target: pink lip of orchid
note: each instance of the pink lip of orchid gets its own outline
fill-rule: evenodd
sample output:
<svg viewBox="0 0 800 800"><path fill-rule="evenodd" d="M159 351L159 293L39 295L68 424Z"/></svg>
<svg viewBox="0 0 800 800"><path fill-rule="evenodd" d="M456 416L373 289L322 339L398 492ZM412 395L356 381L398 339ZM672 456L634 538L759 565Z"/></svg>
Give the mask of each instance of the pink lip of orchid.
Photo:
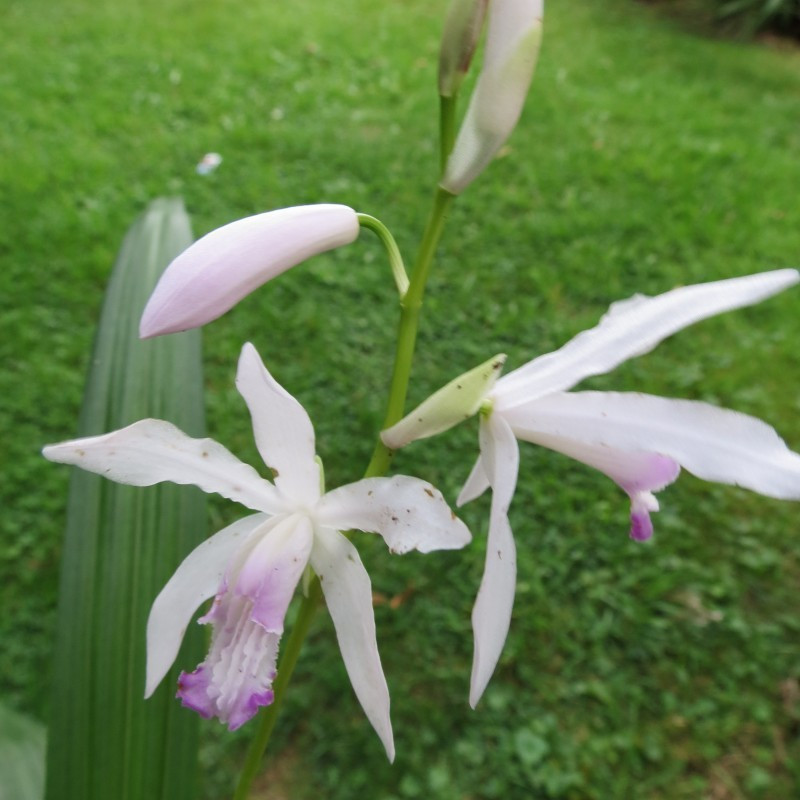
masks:
<svg viewBox="0 0 800 800"><path fill-rule="evenodd" d="M500 355L449 383L381 436L388 447L395 448L447 429L475 413L480 413L480 455L458 498L458 506L493 488L485 570L472 615L475 642L469 703L476 706L497 664L510 624L516 574L515 546L507 513L516 486L519 456L517 438L559 451L608 475L631 497L631 538L646 541L653 533L650 513L659 509L654 493L676 480L681 466L702 479L741 486L774 498L800 500L800 455L791 451L770 425L752 417L699 402L628 393L568 390L586 377L607 373L628 359L648 352L665 338L691 324L720 313L759 302L799 282L798 270L786 269L739 278L679 288L655 297L639 296L614 304L596 327L581 333L555 352L542 356L497 380L506 357Z"/></svg>
<svg viewBox="0 0 800 800"><path fill-rule="evenodd" d="M440 186L452 194L460 194L485 168L512 133L520 117L537 62L542 33L543 0L493 0L489 3L487 36L483 64L468 107L446 167Z"/></svg>
<svg viewBox="0 0 800 800"><path fill-rule="evenodd" d="M218 493L257 511L214 534L188 555L154 601L148 621L146 695L150 696L174 663L184 632L198 606L214 596L212 608L198 621L213 625L212 643L206 659L191 673L181 673L178 694L184 704L206 717L217 717L234 730L273 700L272 685L283 622L291 597L308 563L318 575L353 689L392 760L394 755L388 691L377 649L370 580L354 546L340 531L353 529L380 533L393 553L461 548L472 538L463 523L454 516L439 492L423 480L404 476L365 479L322 494L313 427L304 408L273 379L251 344L244 345L239 362L236 384L250 411L257 448L274 475L273 484L212 439L192 439L166 421L147 419L110 434L45 446L43 454L52 461L73 464L122 483L146 487L163 481L195 485L205 491Z"/></svg>
<svg viewBox="0 0 800 800"><path fill-rule="evenodd" d="M290 268L316 255L353 242L359 235L359 224L356 212L347 206L332 204L318 204L280 209L244 218L212 231L194 243L170 263L160 279L144 310L140 325L140 337L145 338L196 328L218 318L255 289Z"/></svg>

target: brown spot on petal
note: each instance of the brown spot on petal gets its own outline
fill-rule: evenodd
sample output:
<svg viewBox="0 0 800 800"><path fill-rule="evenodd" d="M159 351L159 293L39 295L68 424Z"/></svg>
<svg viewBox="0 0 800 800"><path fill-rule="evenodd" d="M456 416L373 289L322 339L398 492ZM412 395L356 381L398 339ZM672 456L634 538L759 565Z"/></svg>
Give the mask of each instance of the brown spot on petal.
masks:
<svg viewBox="0 0 800 800"><path fill-rule="evenodd" d="M427 488L424 489L424 490L426 494L432 498L434 497L434 493L431 489Z"/></svg>

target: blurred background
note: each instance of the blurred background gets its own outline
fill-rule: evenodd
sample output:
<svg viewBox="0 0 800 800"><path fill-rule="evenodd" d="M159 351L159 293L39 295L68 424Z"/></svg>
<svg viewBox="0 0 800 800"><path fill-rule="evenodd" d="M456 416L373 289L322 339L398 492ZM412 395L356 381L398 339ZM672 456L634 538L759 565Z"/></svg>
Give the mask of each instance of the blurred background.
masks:
<svg viewBox="0 0 800 800"><path fill-rule="evenodd" d="M379 641L392 697L398 760L390 767L350 688L328 616L320 612L297 669L260 785L264 797L476 800L506 798L777 800L800 796L800 508L686 476L662 494L653 542L638 545L627 538L628 499L603 476L551 452L523 444L519 486L510 512L520 558L513 628L497 671L477 711L466 705L472 646L469 614L483 568L488 497L461 509L476 539L464 552L395 557L366 535L356 541L373 580ZM0 85L0 355L0 424L4 467L0 491L0 697L11 706L46 721L68 471L40 458L41 445L74 435L93 334L111 265L130 221L157 195L183 195L197 236L238 217L282 206L334 201L377 216L391 228L410 262L436 182L438 101L435 76L444 0L246 2L170 0L4 0ZM410 403L497 352L507 352L511 369L593 325L612 300L686 284L800 264L800 48L788 34L797 29L798 2L555 0L547 4L541 60L520 125L499 158L454 205L427 294ZM377 239L364 234L357 243L306 263L258 291L204 331L208 432L249 463L259 465L245 408L232 383L242 342L255 343L272 372L309 409L330 486L360 478L381 420L397 317L393 284ZM583 385L699 399L760 416L800 450L800 296L796 289L756 307L696 325L647 356ZM477 454L474 422L401 452L394 468L432 480L452 503ZM226 798L252 728L230 734L214 720L203 725L202 800ZM211 532L241 515L231 503L212 501ZM222 155L220 166L201 176L195 166L210 151Z"/></svg>

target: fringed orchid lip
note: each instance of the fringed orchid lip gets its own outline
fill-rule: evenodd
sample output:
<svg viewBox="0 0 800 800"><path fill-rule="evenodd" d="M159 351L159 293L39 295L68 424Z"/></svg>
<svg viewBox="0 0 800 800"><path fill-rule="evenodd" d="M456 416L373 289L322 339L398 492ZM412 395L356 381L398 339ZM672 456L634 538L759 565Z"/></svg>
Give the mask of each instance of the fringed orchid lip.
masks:
<svg viewBox="0 0 800 800"><path fill-rule="evenodd" d="M387 688L377 647L370 580L354 546L340 531L359 530L381 534L392 553L462 548L471 538L467 527L453 514L441 494L425 481L405 476L367 479L322 493L313 426L303 407L270 375L252 344L245 344L239 360L236 384L250 411L256 444L275 481L268 481L212 439L192 439L167 422L147 419L110 434L48 446L43 452L50 460L77 465L122 483L145 486L165 481L195 485L208 492L216 492L257 511L211 536L186 557L155 600L147 625L148 656L145 696L151 696L175 660L185 629L200 604L215 597L211 610L198 621L213 626L211 646L206 658L194 671L180 675L178 694L184 705L207 717L216 717L235 730L273 699L272 684L285 613L307 564L318 574L353 689L391 759L395 757Z"/></svg>

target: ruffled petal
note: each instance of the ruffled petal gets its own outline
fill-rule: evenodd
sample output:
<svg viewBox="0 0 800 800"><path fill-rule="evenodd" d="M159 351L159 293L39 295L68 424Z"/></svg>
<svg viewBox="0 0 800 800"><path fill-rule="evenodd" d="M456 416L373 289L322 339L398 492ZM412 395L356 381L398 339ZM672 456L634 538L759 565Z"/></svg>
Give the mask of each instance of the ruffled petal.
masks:
<svg viewBox="0 0 800 800"><path fill-rule="evenodd" d="M506 355L499 354L473 369L461 375L437 391L400 421L381 433L381 439L387 447L396 450L415 440L426 438L447 430L477 413L485 399L492 389L505 363Z"/></svg>
<svg viewBox="0 0 800 800"><path fill-rule="evenodd" d="M147 624L147 661L145 698L150 697L174 662L189 622L196 609L219 590L223 577L235 551L261 526L269 519L265 514L256 514L240 520L221 530L203 542L186 557L156 598L151 609Z"/></svg>
<svg viewBox="0 0 800 800"><path fill-rule="evenodd" d="M120 483L138 486L149 486L165 481L181 484L192 484L209 493L217 493L255 510L273 514L282 510L283 503L274 486L260 477L253 468L245 464L213 439L192 439L169 422L153 419L145 419L112 433L45 446L42 452L50 461L72 464Z"/></svg>
<svg viewBox="0 0 800 800"><path fill-rule="evenodd" d="M332 617L344 663L356 695L367 717L384 745L389 760L393 762L395 753L390 715L390 700L377 646L370 579L354 546L342 535L335 530L318 527L311 556L312 567L320 579L327 606Z"/></svg>
<svg viewBox="0 0 800 800"><path fill-rule="evenodd" d="M597 326L579 334L557 351L542 356L503 377L497 384L494 392L495 408L503 411L518 404L531 401L550 393L570 388L586 377L607 373L628 359L647 353L667 337L692 324L720 313L757 303L797 283L800 279L800 273L793 269L784 269L744 277L682 287L654 297L638 296L613 304Z"/></svg>
<svg viewBox="0 0 800 800"><path fill-rule="evenodd" d="M240 219L211 232L194 243L168 266L147 303L140 325L140 337L145 338L194 328L216 319L261 285L293 266L322 252L353 242L359 234L358 218L354 210L343 205L320 204L281 209Z"/></svg>
<svg viewBox="0 0 800 800"><path fill-rule="evenodd" d="M700 402L670 399L635 393L580 392L576 393L556 393L503 413L519 439L552 446L551 437L626 451L646 451L667 457L702 479L741 486L771 497L786 499L800 499L800 455L791 451L773 428L758 419L733 411L719 408ZM564 451L562 446L552 448Z"/></svg>
<svg viewBox="0 0 800 800"><path fill-rule="evenodd" d="M199 622L214 626L208 657L191 673L181 673L178 694L184 704L206 717L217 717L233 731L250 719L260 707L273 701L272 683L276 675L277 653L285 615L295 589L308 561L313 538L312 526L308 517L294 514L271 519L253 533L245 545L237 550L210 610Z"/></svg>
<svg viewBox="0 0 800 800"><path fill-rule="evenodd" d="M508 518L508 509L516 486L519 458L518 446L513 433L502 417L493 414L481 422L481 455L492 489L492 498L485 567L480 587L472 613L472 621L474 636L474 649L469 702L473 708L477 705L497 665L510 625L516 582L516 549Z"/></svg>
<svg viewBox="0 0 800 800"><path fill-rule="evenodd" d="M471 535L464 523L455 516L439 491L425 481L407 476L398 475L388 478L369 478L332 490L321 499L315 511L315 518L321 525L342 530L355 529L379 533L384 539L392 552L401 553L416 550L424 553L436 550L461 548L470 541Z"/></svg>
<svg viewBox="0 0 800 800"><path fill-rule="evenodd" d="M272 704L274 697L272 683L276 675L275 671L280 634L269 632L251 618L252 603L246 598L226 591L217 597L211 612L199 621L211 622L214 627L210 650L205 660L191 673L182 672L179 679L177 695L185 706L207 718L218 717L232 732L252 718L261 706Z"/></svg>
<svg viewBox="0 0 800 800"><path fill-rule="evenodd" d="M275 483L295 504L313 505L320 497L320 470L315 458L315 437L311 421L302 405L281 386L269 373L252 344L248 343L243 346L239 361L236 384L250 411L256 444L263 459L273 472Z"/></svg>

